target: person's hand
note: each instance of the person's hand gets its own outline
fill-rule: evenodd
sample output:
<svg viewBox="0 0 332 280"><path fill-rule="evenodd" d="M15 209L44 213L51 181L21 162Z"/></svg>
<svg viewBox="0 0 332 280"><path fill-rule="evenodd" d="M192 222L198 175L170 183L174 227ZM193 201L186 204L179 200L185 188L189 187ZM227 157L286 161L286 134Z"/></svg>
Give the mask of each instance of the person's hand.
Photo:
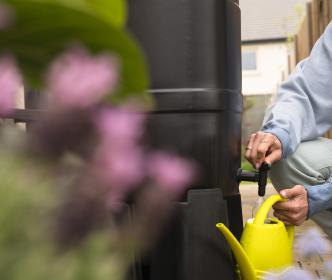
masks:
<svg viewBox="0 0 332 280"><path fill-rule="evenodd" d="M307 218L308 212L308 201L307 192L303 185L297 185L290 189L285 189L280 192L280 194L283 198L288 199L286 202L281 202L277 203L273 206L274 212L274 216L276 216L279 220L283 221L287 225L294 225L298 226L302 224Z"/></svg>
<svg viewBox="0 0 332 280"><path fill-rule="evenodd" d="M252 165L258 169L264 161L265 163L271 164L276 161L280 160L282 155L282 145L280 141L276 136L272 134L259 131L259 132L252 134L249 140L246 148L245 157Z"/></svg>

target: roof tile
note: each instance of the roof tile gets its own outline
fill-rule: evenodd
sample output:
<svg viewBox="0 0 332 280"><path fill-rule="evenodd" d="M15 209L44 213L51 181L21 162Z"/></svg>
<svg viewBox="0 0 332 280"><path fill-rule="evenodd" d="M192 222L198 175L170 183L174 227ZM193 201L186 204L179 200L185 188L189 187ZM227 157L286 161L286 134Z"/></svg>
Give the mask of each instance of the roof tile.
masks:
<svg viewBox="0 0 332 280"><path fill-rule="evenodd" d="M242 41L255 41L262 40L285 39L295 34L306 12L305 3L309 0L240 0L240 6L242 13Z"/></svg>

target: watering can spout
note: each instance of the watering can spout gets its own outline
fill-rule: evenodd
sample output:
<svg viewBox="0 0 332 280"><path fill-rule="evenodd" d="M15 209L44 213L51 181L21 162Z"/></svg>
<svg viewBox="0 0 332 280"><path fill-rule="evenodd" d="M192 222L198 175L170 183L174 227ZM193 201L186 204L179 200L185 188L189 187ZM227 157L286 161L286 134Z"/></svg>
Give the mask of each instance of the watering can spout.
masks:
<svg viewBox="0 0 332 280"><path fill-rule="evenodd" d="M216 226L221 233L223 234L231 249L235 257L238 264L240 270L242 274L247 276L247 279L256 279L256 273L254 268L246 253L239 242L229 230L223 223L218 223Z"/></svg>

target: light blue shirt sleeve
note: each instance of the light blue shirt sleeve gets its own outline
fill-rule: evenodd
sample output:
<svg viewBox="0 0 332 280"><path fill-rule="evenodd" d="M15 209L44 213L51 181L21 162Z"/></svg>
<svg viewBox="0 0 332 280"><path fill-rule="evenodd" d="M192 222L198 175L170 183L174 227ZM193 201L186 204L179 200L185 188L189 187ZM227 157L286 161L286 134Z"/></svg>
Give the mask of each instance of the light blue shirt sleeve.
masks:
<svg viewBox="0 0 332 280"><path fill-rule="evenodd" d="M269 132L277 136L282 143L283 151L282 157L285 158L290 154L294 153L301 141L310 140L317 138L328 130L332 125L332 23L330 23L322 36L315 45L309 57L299 63L286 82L282 84L277 93L276 102L267 110L261 131Z"/></svg>
<svg viewBox="0 0 332 280"><path fill-rule="evenodd" d="M263 122L262 131L271 133L278 137L282 144L283 158L295 152L297 148L302 141L311 140L320 136L328 130L332 125L332 21L322 36L315 45L309 57L299 63L294 71L290 76L287 81L282 84L277 93L276 102L268 109ZM319 212L326 210L332 210L332 177L323 184L314 186L305 186L308 194L309 211L308 218Z"/></svg>
<svg viewBox="0 0 332 280"><path fill-rule="evenodd" d="M305 186L308 196L308 201L309 207L308 218L310 218L314 215L324 210L330 210L331 212L332 202L332 178L330 178L324 183L319 185L311 186Z"/></svg>

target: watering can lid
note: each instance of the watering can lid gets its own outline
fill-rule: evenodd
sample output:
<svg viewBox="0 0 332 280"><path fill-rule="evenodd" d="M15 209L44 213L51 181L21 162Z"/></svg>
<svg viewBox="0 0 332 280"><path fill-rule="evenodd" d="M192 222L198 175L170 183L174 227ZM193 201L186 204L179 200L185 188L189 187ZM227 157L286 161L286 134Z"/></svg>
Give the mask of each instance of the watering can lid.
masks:
<svg viewBox="0 0 332 280"><path fill-rule="evenodd" d="M272 195L265 201L259 209L253 222L255 224L259 224L263 225L264 224L270 210L275 203L282 201L287 201L284 199L279 195Z"/></svg>

